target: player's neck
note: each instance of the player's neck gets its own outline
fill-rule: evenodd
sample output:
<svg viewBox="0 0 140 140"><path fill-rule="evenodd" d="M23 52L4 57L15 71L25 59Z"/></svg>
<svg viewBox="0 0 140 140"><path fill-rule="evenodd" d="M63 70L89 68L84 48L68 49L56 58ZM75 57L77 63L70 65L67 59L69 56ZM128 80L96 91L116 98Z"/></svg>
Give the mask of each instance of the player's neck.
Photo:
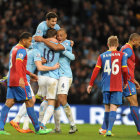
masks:
<svg viewBox="0 0 140 140"><path fill-rule="evenodd" d="M18 44L19 46L20 44L23 48L25 46L23 44L20 40Z"/></svg>
<svg viewBox="0 0 140 140"><path fill-rule="evenodd" d="M110 47L109 48L110 51L114 51L118 49L114 46Z"/></svg>
<svg viewBox="0 0 140 140"><path fill-rule="evenodd" d="M133 49L133 43L130 41L128 41L128 43Z"/></svg>

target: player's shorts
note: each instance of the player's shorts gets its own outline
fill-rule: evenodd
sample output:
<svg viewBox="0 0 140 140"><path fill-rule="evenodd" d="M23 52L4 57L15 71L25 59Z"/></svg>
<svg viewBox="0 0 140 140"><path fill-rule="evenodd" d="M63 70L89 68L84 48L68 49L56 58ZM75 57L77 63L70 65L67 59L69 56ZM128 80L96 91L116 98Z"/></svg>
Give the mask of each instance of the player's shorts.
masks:
<svg viewBox="0 0 140 140"><path fill-rule="evenodd" d="M31 94L31 96L35 96L31 86L29 82L28 84L30 88Z"/></svg>
<svg viewBox="0 0 140 140"><path fill-rule="evenodd" d="M40 96L45 97L46 95L46 99L56 99L56 95L58 86L58 79L53 78L46 76L39 76L38 79L39 90L38 91L38 95L42 95Z"/></svg>
<svg viewBox="0 0 140 140"><path fill-rule="evenodd" d="M58 90L57 94L68 94L69 89L72 83L72 78L64 77L60 77L58 84Z"/></svg>
<svg viewBox="0 0 140 140"><path fill-rule="evenodd" d="M136 88L135 84L129 81L128 80L128 85L126 89L123 90L123 96L125 97L137 94L136 92Z"/></svg>
<svg viewBox="0 0 140 140"><path fill-rule="evenodd" d="M25 88L17 87L8 87L7 90L7 97L5 98L10 99L14 99L18 101L27 100L32 99L31 90L30 92L30 87L29 86L25 86Z"/></svg>
<svg viewBox="0 0 140 140"><path fill-rule="evenodd" d="M122 92L116 91L113 92L105 91L103 93L103 103L106 104L110 104L121 105L122 103Z"/></svg>

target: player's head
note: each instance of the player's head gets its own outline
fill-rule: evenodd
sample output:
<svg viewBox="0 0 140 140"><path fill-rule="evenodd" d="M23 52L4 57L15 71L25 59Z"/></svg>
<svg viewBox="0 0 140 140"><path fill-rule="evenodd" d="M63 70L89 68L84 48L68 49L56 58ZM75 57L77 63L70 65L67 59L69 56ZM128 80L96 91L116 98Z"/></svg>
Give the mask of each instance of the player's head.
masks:
<svg viewBox="0 0 140 140"><path fill-rule="evenodd" d="M67 34L65 29L63 28L62 28L58 30L57 33L57 40L61 42L62 40L62 42L67 38Z"/></svg>
<svg viewBox="0 0 140 140"><path fill-rule="evenodd" d="M55 29L48 29L46 34L47 38L56 38L57 32Z"/></svg>
<svg viewBox="0 0 140 140"><path fill-rule="evenodd" d="M140 35L138 33L134 33L132 34L131 34L129 38L129 42L136 47L139 47L140 45Z"/></svg>
<svg viewBox="0 0 140 140"><path fill-rule="evenodd" d="M118 37L116 36L110 36L108 39L107 44L110 49L112 47L117 48L119 45Z"/></svg>
<svg viewBox="0 0 140 140"><path fill-rule="evenodd" d="M57 23L57 19L58 17L56 13L54 12L50 12L46 14L46 21L49 28L54 28L55 24Z"/></svg>
<svg viewBox="0 0 140 140"><path fill-rule="evenodd" d="M26 48L28 48L31 44L32 38L32 34L28 32L24 32L19 36L19 40L20 44L21 44Z"/></svg>

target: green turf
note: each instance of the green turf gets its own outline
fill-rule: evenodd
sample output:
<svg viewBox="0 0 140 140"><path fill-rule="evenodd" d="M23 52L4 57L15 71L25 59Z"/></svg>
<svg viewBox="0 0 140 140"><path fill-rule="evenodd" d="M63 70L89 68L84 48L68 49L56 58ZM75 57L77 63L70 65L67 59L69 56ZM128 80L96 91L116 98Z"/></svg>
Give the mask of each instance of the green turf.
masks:
<svg viewBox="0 0 140 140"><path fill-rule="evenodd" d="M77 125L78 130L79 131L74 134L68 134L69 129L69 125L66 125L62 124L61 127L62 133L60 134L49 134L45 135L27 134L23 134L16 131L10 124L6 124L5 129L8 132L12 134L10 136L0 135L0 140L105 140L103 139L108 140L135 140L140 139L140 136L137 136L137 134L135 126L127 126L123 125L119 126L114 126L113 131L114 136L112 137L104 137L103 135L99 135L98 130L100 127L100 125L91 125L87 124L81 125ZM54 126L53 124L49 124L48 127L49 128L53 128Z"/></svg>

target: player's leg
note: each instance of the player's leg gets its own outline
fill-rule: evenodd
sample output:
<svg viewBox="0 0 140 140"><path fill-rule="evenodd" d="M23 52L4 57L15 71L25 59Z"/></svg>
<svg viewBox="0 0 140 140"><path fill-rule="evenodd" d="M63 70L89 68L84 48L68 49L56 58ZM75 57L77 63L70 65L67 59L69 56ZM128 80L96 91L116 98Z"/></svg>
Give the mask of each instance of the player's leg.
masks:
<svg viewBox="0 0 140 140"><path fill-rule="evenodd" d="M9 133L5 131L4 132L4 127L8 114L8 113L10 109L14 104L15 102L13 93L13 89L9 87L8 86L7 93L7 97L6 102L2 109L0 119L0 136L1 134L6 135L10 135L10 133Z"/></svg>
<svg viewBox="0 0 140 140"><path fill-rule="evenodd" d="M105 134L108 127L109 118L110 106L110 92L103 92L103 104L105 104L105 110L103 124L101 128L99 130L99 134L104 135Z"/></svg>
<svg viewBox="0 0 140 140"><path fill-rule="evenodd" d="M35 129L37 135L38 134L46 134L52 131L51 129L45 130L46 129L42 130L41 131L39 124L38 119L34 110L34 102L31 95L30 87L28 86L27 85L24 89L24 97L26 99L25 102L28 116L29 116ZM19 89L22 90L23 90L23 89ZM25 96L26 94L26 98Z"/></svg>
<svg viewBox="0 0 140 140"><path fill-rule="evenodd" d="M64 77L60 77L58 85L58 91L57 96L58 94L58 100L63 107L65 113L69 121L70 125L70 129L69 133L71 134L76 132L77 130L74 120L72 113L71 108L67 101L67 98L68 92L72 82L72 78Z"/></svg>
<svg viewBox="0 0 140 140"><path fill-rule="evenodd" d="M106 136L112 136L112 130L114 123L116 119L116 113L117 109L122 103L122 92L110 92L110 108L109 119L108 128L106 134Z"/></svg>
<svg viewBox="0 0 140 140"><path fill-rule="evenodd" d="M42 100L44 101L40 104L39 113L39 122L41 123L43 119L46 109L48 105L48 101L46 100Z"/></svg>
<svg viewBox="0 0 140 140"><path fill-rule="evenodd" d="M99 129L99 134L104 135L105 134L108 127L109 118L110 106L109 104L105 104L104 106L105 106L104 118L102 127Z"/></svg>
<svg viewBox="0 0 140 140"><path fill-rule="evenodd" d="M138 106L137 96L135 84L129 81L128 82L128 86L124 91L123 93L126 98L129 102L130 104L130 108L131 114L137 128L138 133L136 134L140 135L140 116Z"/></svg>
<svg viewBox="0 0 140 140"><path fill-rule="evenodd" d="M45 126L46 124L50 119L54 112L55 101L56 97L57 88L58 84L58 80L53 78L49 77L46 76L46 86L45 84L46 90L46 100L48 100L48 105L42 121L42 125Z"/></svg>
<svg viewBox="0 0 140 140"><path fill-rule="evenodd" d="M60 133L61 132L60 125L60 117L61 113L60 108L60 102L59 104L58 100L56 100L54 112L54 118L55 124L55 128L53 132L56 133Z"/></svg>

